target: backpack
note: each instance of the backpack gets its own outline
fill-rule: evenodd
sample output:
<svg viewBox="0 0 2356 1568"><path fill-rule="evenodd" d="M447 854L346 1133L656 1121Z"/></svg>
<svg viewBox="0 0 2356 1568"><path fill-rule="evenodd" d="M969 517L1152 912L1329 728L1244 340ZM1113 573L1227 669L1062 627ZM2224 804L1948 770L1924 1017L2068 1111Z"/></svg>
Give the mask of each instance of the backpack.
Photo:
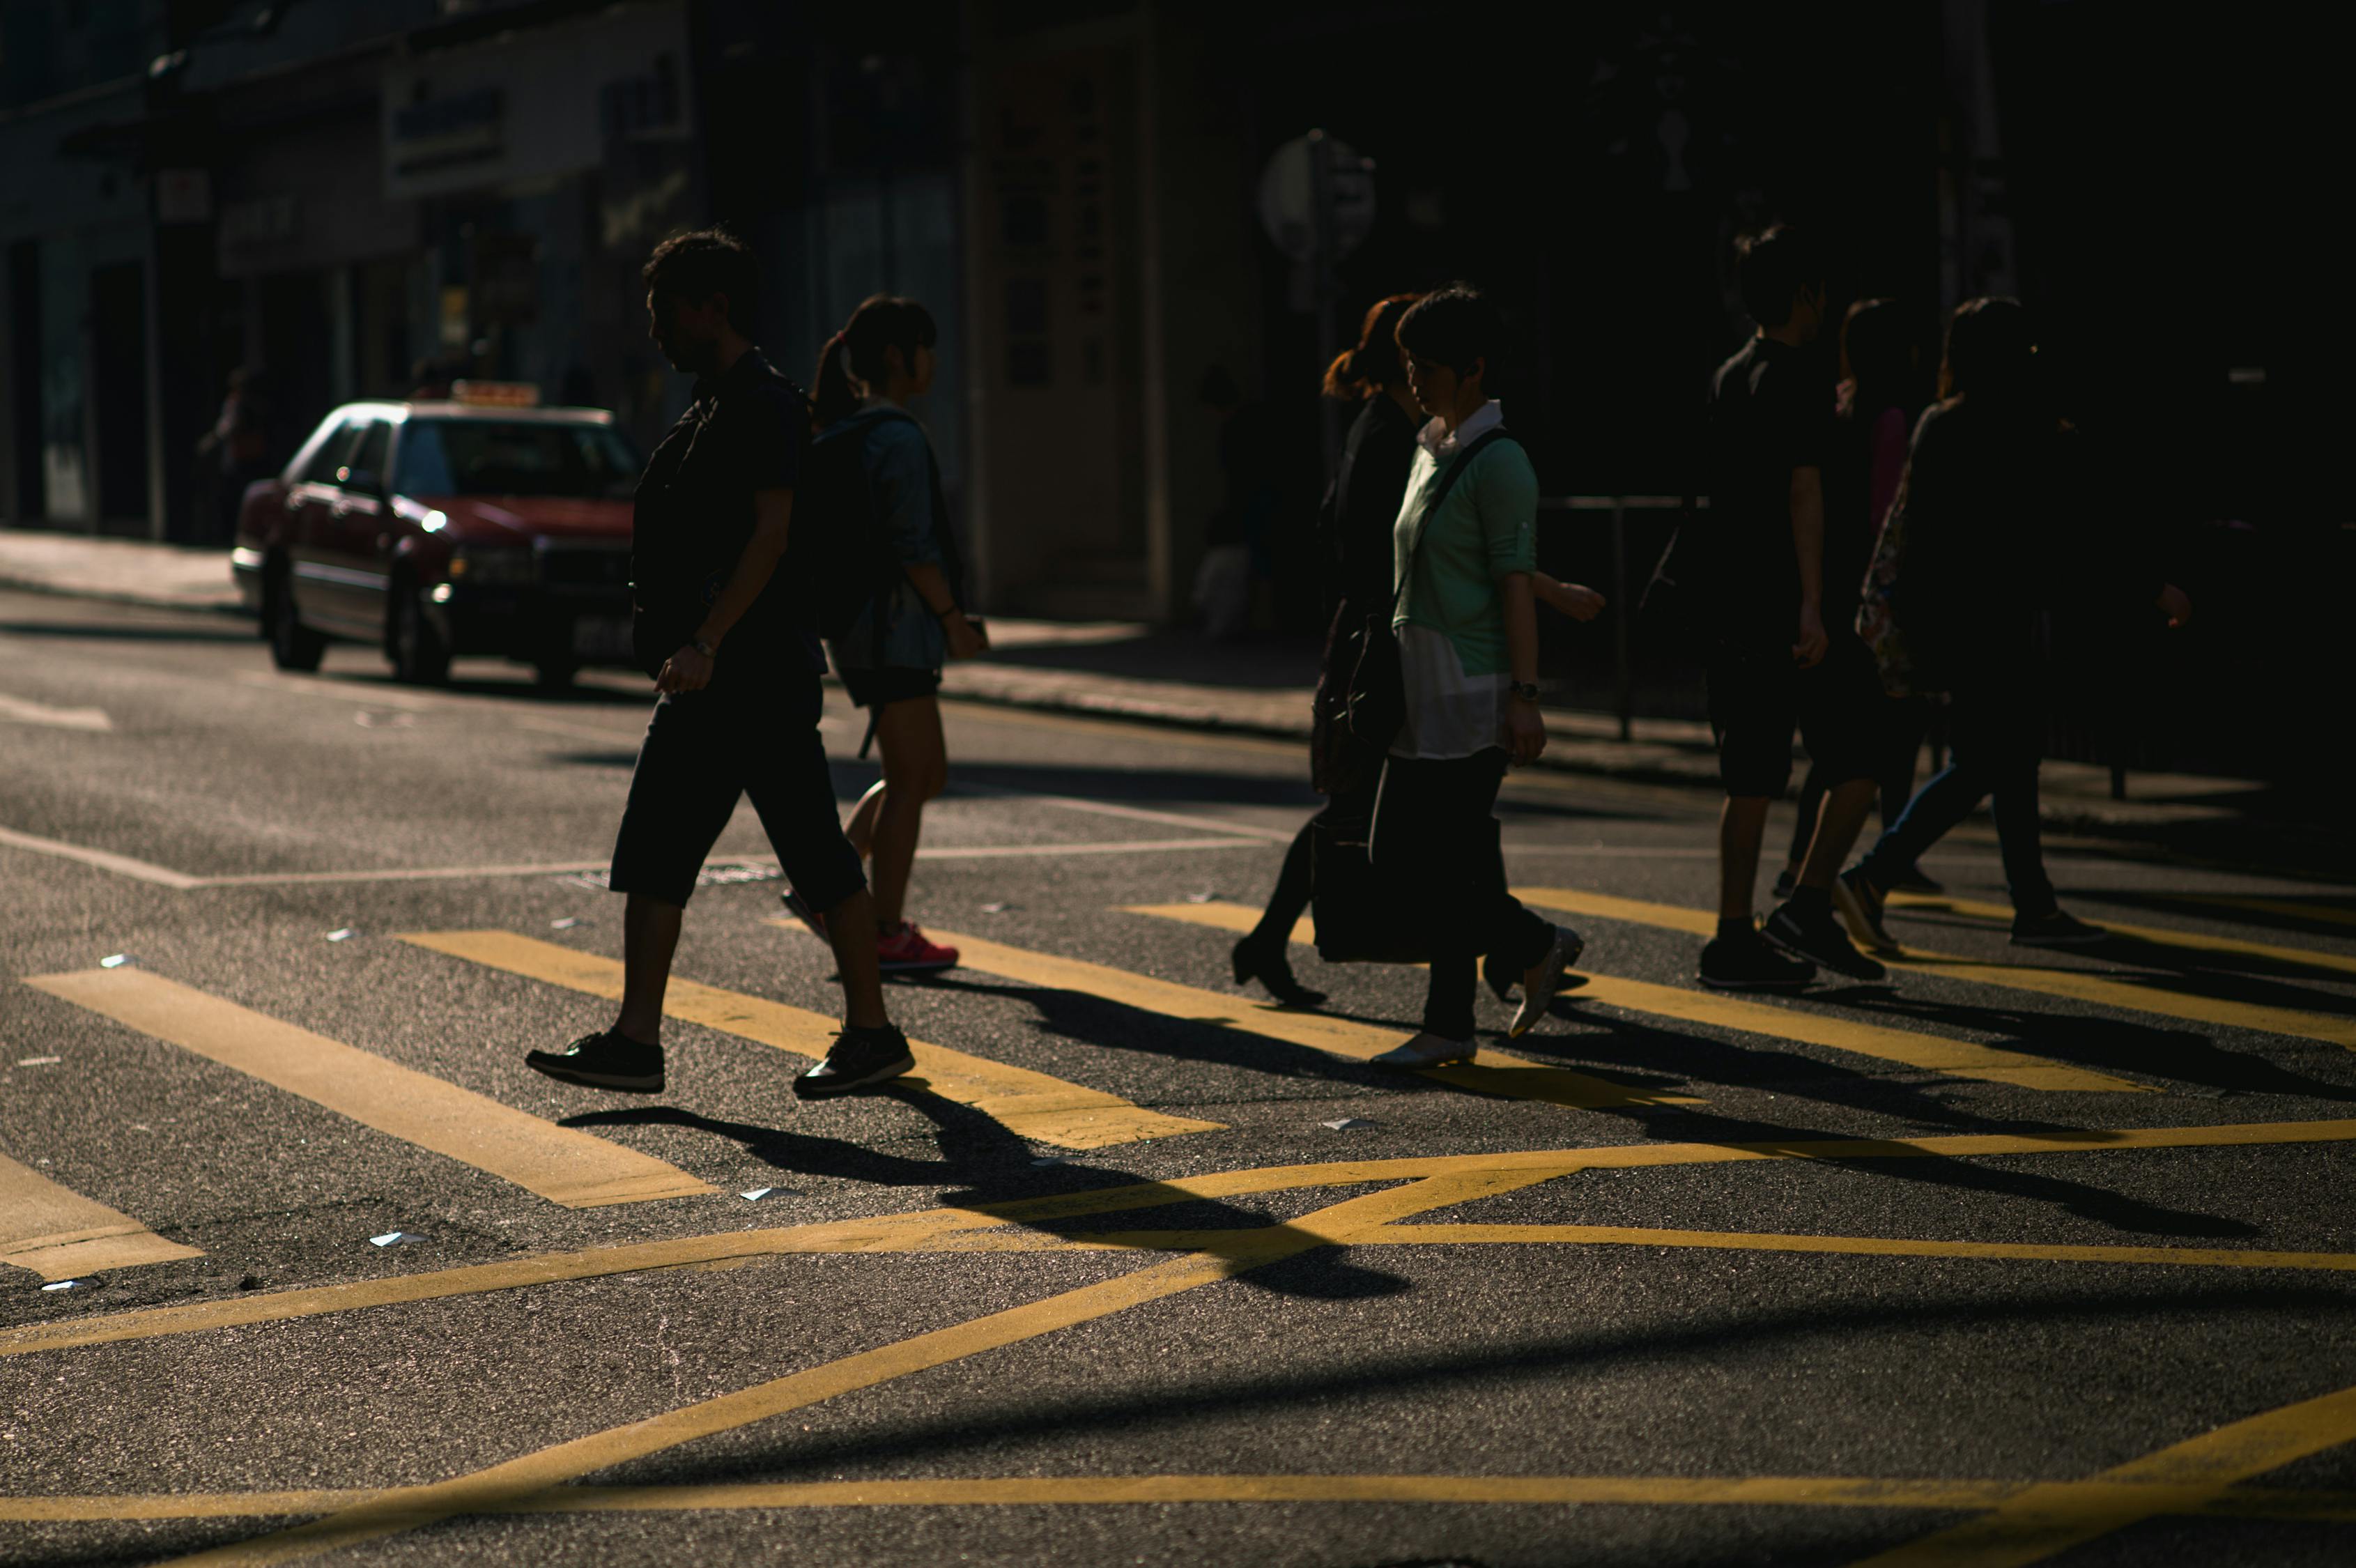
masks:
<svg viewBox="0 0 2356 1568"><path fill-rule="evenodd" d="M787 552L781 566L799 623L830 639L844 637L866 610L905 581L905 572L876 519L872 487L863 458L868 421L844 421L816 437L809 446L798 485Z"/></svg>

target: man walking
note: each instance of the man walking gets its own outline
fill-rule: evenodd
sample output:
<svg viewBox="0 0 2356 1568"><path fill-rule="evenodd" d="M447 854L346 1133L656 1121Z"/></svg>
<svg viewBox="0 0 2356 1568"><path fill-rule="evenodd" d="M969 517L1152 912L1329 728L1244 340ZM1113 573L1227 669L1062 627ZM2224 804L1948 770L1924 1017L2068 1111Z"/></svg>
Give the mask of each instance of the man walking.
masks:
<svg viewBox="0 0 2356 1568"><path fill-rule="evenodd" d="M841 832L830 776L818 731L823 658L812 635L797 624L774 574L787 544L798 471L809 424L805 398L746 338L759 269L748 247L723 231L701 231L664 240L643 269L652 338L674 369L696 375L695 400L658 446L637 489L632 564L635 648L660 693L637 759L613 856L611 887L625 894L625 993L615 1026L557 1052L531 1051L528 1064L553 1079L611 1090L659 1093L666 1080L659 1035L670 964L696 875L743 794L749 794L791 884L826 921L845 993L845 1023L827 1058L795 1081L803 1099L839 1094L909 1071L915 1060L883 1006L872 906L858 856Z"/></svg>
<svg viewBox="0 0 2356 1568"><path fill-rule="evenodd" d="M1811 983L1819 963L1858 979L1881 979L1883 967L1857 950L1833 913L1830 888L1874 798L1875 726L1883 705L1870 655L1849 628L1824 625L1824 467L1834 410L1833 383L1808 350L1826 317L1825 270L1803 233L1781 224L1738 244L1740 294L1757 331L1714 375L1708 421L1712 472L1709 705L1726 795L1719 834L1720 891L1717 937L1703 949L1698 978L1721 990L1793 990ZM1794 893L1761 930L1752 925L1752 897L1768 808L1788 787L1795 729L1829 787Z"/></svg>

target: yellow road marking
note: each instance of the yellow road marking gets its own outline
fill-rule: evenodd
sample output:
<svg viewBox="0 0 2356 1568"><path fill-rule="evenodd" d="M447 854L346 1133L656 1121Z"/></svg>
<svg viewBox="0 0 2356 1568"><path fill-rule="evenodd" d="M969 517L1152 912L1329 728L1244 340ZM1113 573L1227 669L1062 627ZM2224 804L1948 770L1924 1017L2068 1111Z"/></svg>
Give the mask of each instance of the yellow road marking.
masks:
<svg viewBox="0 0 2356 1568"><path fill-rule="evenodd" d="M1513 1173L1537 1181L1583 1169L1630 1169L1782 1159L1955 1158L2356 1142L2356 1120L2021 1134L1944 1135L1910 1141L1835 1140L1746 1144L1636 1144L1560 1150L1349 1161L1220 1172L958 1208L942 1208L783 1229L705 1235L616 1246L345 1284L261 1294L0 1330L0 1357L175 1335L589 1278L807 1252L878 1252L959 1249L982 1231L1208 1199L1222 1200L1270 1193L1488 1173Z"/></svg>
<svg viewBox="0 0 2356 1568"><path fill-rule="evenodd" d="M2144 1086L2104 1074L2058 1065L2024 1053L1907 1030L1901 1030L1717 994L1581 972L1587 983L1568 995L1634 1013L1815 1045L1964 1078L2048 1090L2147 1092ZM1260 912L1237 904L1215 903L1130 907L1131 912L1246 932L1257 923ZM1313 945L1313 926L1305 918L1295 925L1291 940ZM1552 895L1550 889L1523 895L1535 904Z"/></svg>
<svg viewBox="0 0 2356 1568"><path fill-rule="evenodd" d="M2018 1568L2160 1514L2201 1511L2224 1498L2235 1483L2356 1440L2356 1387L2248 1417L2102 1472L2086 1480L2033 1486L1987 1514L1863 1560L1858 1568Z"/></svg>
<svg viewBox="0 0 2356 1568"><path fill-rule="evenodd" d="M2188 894L2184 895L2159 895L2171 901L2193 905L2212 905L2329 924L2356 925L2356 908L2305 903L2293 899L2281 899L2250 896L2214 894Z"/></svg>
<svg viewBox="0 0 2356 1568"><path fill-rule="evenodd" d="M2148 943L2201 952L2258 958L2290 965L2356 974L2356 955L2105 919L2087 922L2117 936ZM1935 913L1944 911L2009 926L2014 913L2008 906L1948 897L1897 892L1889 897L1891 909Z"/></svg>
<svg viewBox="0 0 2356 1568"><path fill-rule="evenodd" d="M369 1052L280 1021L145 971L126 967L29 978L27 983L160 1039L216 1060L380 1132L492 1174L565 1207L584 1208L704 1194L714 1189L664 1161L574 1129L565 1128Z"/></svg>
<svg viewBox="0 0 2356 1568"><path fill-rule="evenodd" d="M1437 1176L1348 1199L1290 1221L1235 1233L1220 1249L1173 1260L561 1444L443 1483L404 1487L292 1530L181 1559L191 1563L274 1563L296 1560L418 1528L448 1517L501 1507L587 1474L1085 1322L1092 1321L1319 1248L1345 1244L1356 1231L1545 1179L1526 1173L1489 1171Z"/></svg>
<svg viewBox="0 0 2356 1568"><path fill-rule="evenodd" d="M1421 1223L1389 1227L1362 1234L1353 1245L1565 1244L1569 1245L1616 1245L1879 1256L2356 1272L2356 1254L2183 1248L1987 1242L1782 1233L1725 1232L1577 1225ZM1090 1239L1101 1241L1145 1240L1143 1234Z"/></svg>
<svg viewBox="0 0 2356 1568"><path fill-rule="evenodd" d="M1399 1503L1530 1506L1622 1505L1730 1505L1947 1510L2000 1506L2039 1484L2016 1480L1843 1477L1605 1477L1296 1474L1034 1477L614 1487L560 1487L480 1511L508 1514L706 1511L751 1509L1226 1503ZM0 1498L0 1522L58 1522L301 1516L380 1502L383 1488L228 1493L83 1495ZM2193 1511L2208 1517L2336 1522L2356 1520L2356 1492L2235 1487ZM2154 1487L2154 1501L2177 1503L2177 1488Z"/></svg>
<svg viewBox="0 0 2356 1568"><path fill-rule="evenodd" d="M164 1240L141 1224L100 1203L75 1193L29 1167L0 1155L0 1263L29 1271L47 1282L204 1255L199 1250Z"/></svg>
<svg viewBox="0 0 2356 1568"><path fill-rule="evenodd" d="M2081 971L2024 964L1984 962L1909 947L1904 957L1878 955L1893 971L1930 974L2211 1025L2302 1037L2356 1048L2356 1015L2339 1016L2252 1003L2223 1000L2167 986L2163 977L2147 985ZM1705 934L1714 929L1715 918L1703 911L1571 889L1517 888L1515 895L1526 903L1600 918Z"/></svg>
<svg viewBox="0 0 2356 1568"><path fill-rule="evenodd" d="M1252 1004L1247 999L1154 979L1111 967L1025 950L957 933L937 931L937 940L960 949L961 964L1043 988L1073 992L1188 1022L1206 1024L1294 1044L1362 1062L1397 1047L1407 1036L1402 1030ZM1634 1104L1699 1103L1693 1097L1667 1094L1536 1062L1511 1052L1483 1047L1475 1062L1423 1070L1422 1076L1492 1095L1582 1108Z"/></svg>
<svg viewBox="0 0 2356 1568"><path fill-rule="evenodd" d="M1055 1077L923 1042L910 1041L917 1071L933 1093L988 1115L1021 1137L1067 1148L1089 1149L1219 1129L1221 1124L1161 1113ZM617 961L501 930L465 930L407 934L402 940L526 977L617 1001L622 994L623 965ZM823 1015L675 977L667 990L665 1015L813 1058L824 1057L839 1025Z"/></svg>

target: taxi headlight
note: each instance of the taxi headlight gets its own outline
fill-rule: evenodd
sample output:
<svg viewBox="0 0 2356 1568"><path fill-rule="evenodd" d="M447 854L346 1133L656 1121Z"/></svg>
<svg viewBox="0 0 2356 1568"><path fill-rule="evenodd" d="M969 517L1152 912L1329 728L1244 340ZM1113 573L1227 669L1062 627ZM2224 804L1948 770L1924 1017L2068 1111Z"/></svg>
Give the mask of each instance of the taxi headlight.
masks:
<svg viewBox="0 0 2356 1568"><path fill-rule="evenodd" d="M536 553L529 548L489 548L467 546L454 552L449 567L450 579L471 585L515 585L534 582L538 575Z"/></svg>

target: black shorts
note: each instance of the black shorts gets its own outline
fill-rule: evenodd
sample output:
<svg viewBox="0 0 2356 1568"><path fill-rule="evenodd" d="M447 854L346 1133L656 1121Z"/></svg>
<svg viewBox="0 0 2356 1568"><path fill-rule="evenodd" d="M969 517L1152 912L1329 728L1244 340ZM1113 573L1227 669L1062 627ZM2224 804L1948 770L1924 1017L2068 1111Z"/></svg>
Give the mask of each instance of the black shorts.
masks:
<svg viewBox="0 0 2356 1568"><path fill-rule="evenodd" d="M793 888L818 910L829 909L866 885L861 862L841 831L830 770L816 727L822 694L815 672L795 670L735 672L736 682L695 692L668 693L659 701L640 748L612 860L611 887L684 908L700 870L743 795L749 795Z"/></svg>
<svg viewBox="0 0 2356 1568"><path fill-rule="evenodd" d="M941 671L887 667L870 670L843 670L839 675L855 706L877 709L894 702L936 695L941 683Z"/></svg>
<svg viewBox="0 0 2356 1568"><path fill-rule="evenodd" d="M1836 634L1823 661L1804 670L1793 663L1788 647L1720 647L1711 658L1708 674L1708 705L1726 794L1736 798L1781 797L1790 785L1795 734L1828 787L1874 774L1890 705L1882 690L1870 651L1853 636Z"/></svg>

